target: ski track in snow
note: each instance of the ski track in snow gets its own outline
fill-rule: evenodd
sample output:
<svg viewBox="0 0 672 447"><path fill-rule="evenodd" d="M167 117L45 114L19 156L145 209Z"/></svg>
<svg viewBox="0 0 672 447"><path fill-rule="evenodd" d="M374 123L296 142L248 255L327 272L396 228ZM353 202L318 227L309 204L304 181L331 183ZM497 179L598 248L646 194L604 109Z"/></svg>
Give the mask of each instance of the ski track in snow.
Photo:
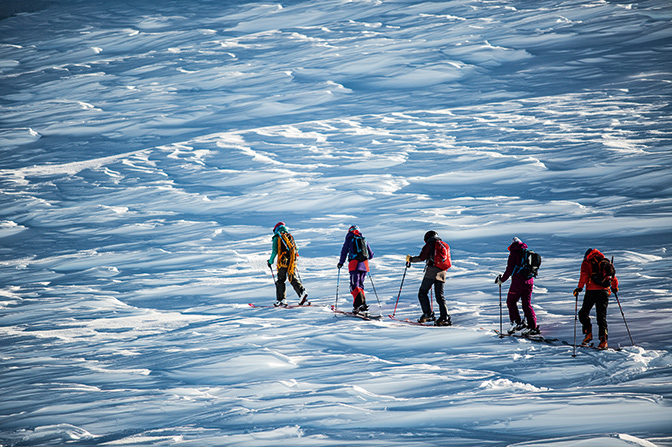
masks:
<svg viewBox="0 0 672 447"><path fill-rule="evenodd" d="M672 302L670 298L672 201L670 129L672 7L666 2L542 1L531 4L491 1L409 2L405 1L241 2L111 2L54 0L0 21L0 335L2 342L0 437L1 445L129 445L268 446L284 441L293 445L672 446ZM575 287L584 250L592 246L614 258L621 288L619 298L636 345L632 347L616 301L609 304L609 345L625 347L621 352L580 349L573 359L571 346L553 346L516 338L499 339L499 295L493 278L505 268L508 243L517 235L544 257L533 300L544 335L572 342L574 333ZM383 319L369 322L335 315L328 309L339 289L339 307L350 305L346 272L338 279L336 265L343 238L350 224L358 223L377 255L370 265L380 305L367 279L368 303L385 316L395 309L406 254L418 254L425 231L435 229L451 246L453 262L445 288L454 328L423 328ZM315 307L300 309L252 309L246 303L271 304L275 292L267 265L272 227L279 219L287 223L299 244L301 276ZM417 294L422 268L408 269L396 313L401 319L420 316Z"/></svg>

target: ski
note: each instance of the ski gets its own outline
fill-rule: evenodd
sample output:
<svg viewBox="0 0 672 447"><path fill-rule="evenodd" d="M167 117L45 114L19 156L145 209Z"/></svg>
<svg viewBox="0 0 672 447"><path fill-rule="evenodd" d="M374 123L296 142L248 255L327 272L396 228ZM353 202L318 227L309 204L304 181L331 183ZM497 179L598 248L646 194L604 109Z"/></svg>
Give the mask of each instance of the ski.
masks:
<svg viewBox="0 0 672 447"><path fill-rule="evenodd" d="M433 320L432 322L421 323L407 318L403 319L397 318L396 317L392 315L388 315L388 317L395 321L402 323L405 323L418 326L431 327L435 327Z"/></svg>
<svg viewBox="0 0 672 447"><path fill-rule="evenodd" d="M252 303L248 303L249 306L253 308L269 308L288 309L301 308L312 307L316 307L311 304L311 302L306 303L308 304L300 305L287 305L283 306L265 305L256 305Z"/></svg>
<svg viewBox="0 0 672 447"><path fill-rule="evenodd" d="M507 332L503 333L498 330L494 330L498 335L503 336L507 336L526 339L531 341L544 342L550 344L560 341L556 338L549 338L542 336L538 334L532 335L524 335L516 333L510 334Z"/></svg>
<svg viewBox="0 0 672 447"><path fill-rule="evenodd" d="M383 315L364 315L351 312L343 311L339 309L336 309L334 305L330 305L331 309L333 313L344 315L346 316L359 318L363 320L376 320L380 319Z"/></svg>
<svg viewBox="0 0 672 447"><path fill-rule="evenodd" d="M571 346L575 346L579 348L589 348L594 349L600 351L613 351L617 352L622 350L622 347L613 348L609 347L605 348L600 348L592 343L588 345L581 344L573 345L572 343L562 340L563 345Z"/></svg>

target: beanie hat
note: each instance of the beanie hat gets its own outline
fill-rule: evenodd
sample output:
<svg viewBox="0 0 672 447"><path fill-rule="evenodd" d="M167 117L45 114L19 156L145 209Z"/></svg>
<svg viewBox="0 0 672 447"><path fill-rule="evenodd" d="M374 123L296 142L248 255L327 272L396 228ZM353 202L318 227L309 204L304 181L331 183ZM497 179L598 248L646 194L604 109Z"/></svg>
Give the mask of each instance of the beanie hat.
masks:
<svg viewBox="0 0 672 447"><path fill-rule="evenodd" d="M513 237L513 242L522 243L522 241L517 237Z"/></svg>
<svg viewBox="0 0 672 447"><path fill-rule="evenodd" d="M284 226L285 224L285 223L281 221L279 222L274 226L273 231L274 233L280 226Z"/></svg>
<svg viewBox="0 0 672 447"><path fill-rule="evenodd" d="M429 240L434 239L438 237L438 233L436 231L430 230L424 235L424 239L425 243L429 242Z"/></svg>

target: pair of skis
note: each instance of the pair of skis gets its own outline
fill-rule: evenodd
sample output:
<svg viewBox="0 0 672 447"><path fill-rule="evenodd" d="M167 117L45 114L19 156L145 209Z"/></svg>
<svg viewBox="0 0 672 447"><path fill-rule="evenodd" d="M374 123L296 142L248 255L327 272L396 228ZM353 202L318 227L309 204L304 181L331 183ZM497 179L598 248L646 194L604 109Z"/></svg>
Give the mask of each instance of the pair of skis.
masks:
<svg viewBox="0 0 672 447"><path fill-rule="evenodd" d="M308 302L304 304L288 305L278 305L280 306L272 305L256 305L252 303L248 303L249 306L253 308L269 308L290 309L301 308L314 307L311 302Z"/></svg>
<svg viewBox="0 0 672 447"><path fill-rule="evenodd" d="M505 332L498 330L494 331L502 338L506 336L527 339L533 341L542 342L552 344L559 341L557 338L551 338L545 337L540 334L526 335L519 333L511 333Z"/></svg>
<svg viewBox="0 0 672 447"><path fill-rule="evenodd" d="M361 313L357 313L345 311L338 309L333 305L329 306L335 314L345 315L344 316L359 318L363 320L377 320L383 317L380 315L372 315ZM268 308L291 309L313 307L318 307L309 302L306 304L300 305L286 305L282 306L266 305L256 305L252 303L248 303L249 306L253 308Z"/></svg>
<svg viewBox="0 0 672 447"><path fill-rule="evenodd" d="M539 334L531 335L526 335L515 333L510 334L506 332L503 333L497 330L494 331L502 338L505 336L527 339L527 340L544 343L557 346L560 341L558 338L553 338L545 337ZM596 346L593 343L589 344L579 344L575 345L567 341L564 340L560 342L563 345L582 348L588 348L598 350L602 350L621 351L622 349L620 346L616 348L600 348Z"/></svg>

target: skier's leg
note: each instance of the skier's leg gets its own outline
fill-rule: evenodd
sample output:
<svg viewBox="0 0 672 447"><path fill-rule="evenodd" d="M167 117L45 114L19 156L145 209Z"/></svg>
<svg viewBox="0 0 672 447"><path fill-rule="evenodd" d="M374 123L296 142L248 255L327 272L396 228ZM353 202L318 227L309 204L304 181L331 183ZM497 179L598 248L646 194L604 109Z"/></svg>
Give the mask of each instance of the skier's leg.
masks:
<svg viewBox="0 0 672 447"><path fill-rule="evenodd" d="M537 328L537 322L536 315L533 308L531 304L533 286L532 284L526 285L527 287L522 295L521 300L523 310L527 323L527 327L533 329Z"/></svg>
<svg viewBox="0 0 672 447"><path fill-rule="evenodd" d="M520 297L519 291L515 286L511 285L507 294L507 298L506 302L510 320L513 323L521 324L521 319L517 304Z"/></svg>
<svg viewBox="0 0 672 447"><path fill-rule="evenodd" d="M294 290L299 297L300 298L302 298L304 293L305 293L305 289L300 281L296 275L290 275L289 279L292 286Z"/></svg>
<svg viewBox="0 0 672 447"><path fill-rule="evenodd" d="M276 297L277 301L283 301L286 297L286 287L285 283L287 276L287 267L282 267L277 269L276 293Z"/></svg>
<svg viewBox="0 0 672 447"><path fill-rule="evenodd" d="M608 337L607 311L609 295L608 291L599 291L600 293L599 297L597 297L595 305L596 313L596 320L598 324L599 330L599 336L600 340L606 340Z"/></svg>
<svg viewBox="0 0 672 447"><path fill-rule="evenodd" d="M435 279L434 284L435 297L440 314L440 319L445 321L448 317L448 313L444 293L444 282Z"/></svg>
<svg viewBox="0 0 672 447"><path fill-rule="evenodd" d="M424 315L429 315L432 313L428 295L429 291L434 283L434 279L425 277L422 282L418 294L418 298Z"/></svg>
<svg viewBox="0 0 672 447"><path fill-rule="evenodd" d="M589 314L594 304L592 290L587 290L584 295L582 306L578 313L578 317L581 324L582 324L583 334L588 334L592 333L592 327L591 320Z"/></svg>
<svg viewBox="0 0 672 447"><path fill-rule="evenodd" d="M365 304L364 283L364 279L366 276L366 271L354 270L350 272L350 282L351 292L353 296L353 309L359 309L359 307Z"/></svg>

